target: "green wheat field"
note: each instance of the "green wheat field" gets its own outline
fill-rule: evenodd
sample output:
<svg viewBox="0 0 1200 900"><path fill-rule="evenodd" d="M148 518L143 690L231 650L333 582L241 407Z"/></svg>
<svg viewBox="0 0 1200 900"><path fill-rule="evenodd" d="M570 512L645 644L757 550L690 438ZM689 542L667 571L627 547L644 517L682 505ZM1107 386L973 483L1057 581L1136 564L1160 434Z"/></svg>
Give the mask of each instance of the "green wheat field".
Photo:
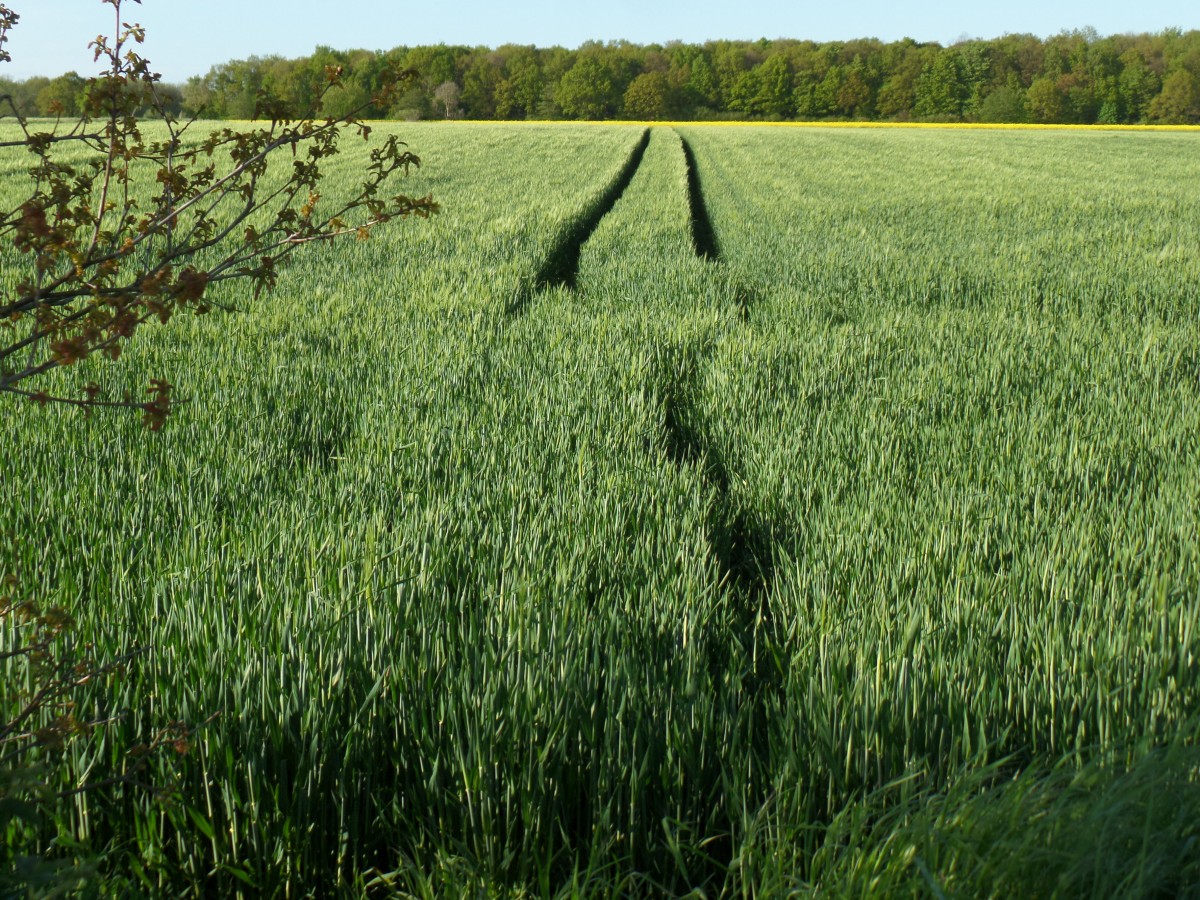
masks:
<svg viewBox="0 0 1200 900"><path fill-rule="evenodd" d="M0 566L74 612L100 659L146 647L130 668L80 699L89 712L125 715L74 745L61 788L112 775L130 745L171 721L204 722L186 753L156 756L149 777L176 790L164 800L135 789L79 794L62 802L76 838L134 893L176 896L784 896L1041 897L1197 895L1200 856L1200 135L1181 132L817 128L453 123L394 126L424 162L400 187L436 197L443 214L297 255L271 296L220 295L238 308L142 331L118 365L62 372L47 387L104 377L135 392L162 376L188 398L158 435L128 417L4 404L0 438ZM371 145L348 144L327 189L348 188ZM23 258L10 246L0 251L6 287L20 279ZM6 156L4 193L18 196L23 159Z"/></svg>

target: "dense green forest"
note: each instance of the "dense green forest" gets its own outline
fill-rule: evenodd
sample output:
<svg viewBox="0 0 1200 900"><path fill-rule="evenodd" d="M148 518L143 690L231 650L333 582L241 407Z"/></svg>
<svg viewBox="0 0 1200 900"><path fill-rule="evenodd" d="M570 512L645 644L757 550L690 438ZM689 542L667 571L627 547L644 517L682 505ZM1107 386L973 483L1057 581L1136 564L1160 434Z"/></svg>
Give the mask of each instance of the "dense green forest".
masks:
<svg viewBox="0 0 1200 900"><path fill-rule="evenodd" d="M272 56L225 62L181 85L163 86L178 112L220 118L250 118L262 89L284 99L298 111L305 109L330 64L343 67L344 84L332 99L331 112L357 107L372 96L389 63L399 63L417 74L391 107L370 109L370 117L404 119L453 118L488 119L818 119L1075 123L1200 123L1200 30L1107 36L1085 29L1042 39L1032 35L1010 35L990 40L966 40L950 46L906 40L888 43L873 39L826 43L799 40L713 41L703 44L587 43L575 50L512 45L496 48L437 45L377 51L317 48L311 56L295 59ZM27 115L80 110L85 82L77 73L0 84Z"/></svg>

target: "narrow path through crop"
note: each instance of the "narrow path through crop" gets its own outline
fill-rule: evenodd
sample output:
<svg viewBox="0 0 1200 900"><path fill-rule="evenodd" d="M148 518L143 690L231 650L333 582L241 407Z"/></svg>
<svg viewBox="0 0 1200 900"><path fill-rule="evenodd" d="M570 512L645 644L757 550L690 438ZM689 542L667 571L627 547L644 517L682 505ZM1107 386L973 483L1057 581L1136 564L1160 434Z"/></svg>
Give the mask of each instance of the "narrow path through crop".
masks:
<svg viewBox="0 0 1200 900"><path fill-rule="evenodd" d="M691 216L693 242L697 255L701 258L714 263L722 263L722 258L720 248L705 201L695 157L690 144L682 135L678 135L685 160L687 175L688 199ZM735 295L739 316L743 322L748 322L754 298L753 291L740 283L735 285Z"/></svg>
<svg viewBox="0 0 1200 900"><path fill-rule="evenodd" d="M603 219L617 203L636 174L650 140L650 129L643 129L641 137L618 174L592 206L584 211L582 215L567 226L535 276L531 289L521 292L506 311L510 317L522 314L535 295L547 289L560 286L573 290L577 280L581 250Z"/></svg>
<svg viewBox="0 0 1200 900"><path fill-rule="evenodd" d="M692 150L677 132L661 128L652 146L646 129L611 184L577 220L566 227L526 292L508 308L510 319L547 312L532 305L557 287L585 293L606 291L605 272L591 272L591 266L612 266L619 288L611 300L638 305L628 311L639 323L627 333L640 344L630 348L645 365L640 386L651 403L650 439L642 444L660 467L665 459L680 470L681 482L703 496L704 576L720 609L720 625L705 642L698 661L714 685L720 684L748 739L750 759L729 760L723 747L704 757L719 774L729 807L760 809L773 789L768 780L771 723L782 704L786 681L781 644L771 610L777 560L777 527L742 490L734 455L709 420L710 374L721 336L748 326L749 293L736 285L732 267L723 264ZM703 844L703 866L688 873L694 884L726 884L734 865L738 827L733 816ZM581 317L600 309L606 315L621 316L598 296L577 304ZM582 809L572 841L586 842L592 811ZM655 209L668 217L641 231L629 225ZM581 252L608 214L615 215L597 235L596 255ZM597 676L599 697L609 688L603 672ZM625 253L639 257L627 267L618 257ZM561 292L550 295L558 303L567 299ZM712 301L728 305L724 310L712 309ZM581 254L586 270L579 278ZM633 233L647 244L634 244Z"/></svg>
<svg viewBox="0 0 1200 900"><path fill-rule="evenodd" d="M725 580L733 590L757 610L765 600L774 568L772 530L754 513L737 502L731 489L732 481L726 462L706 434L701 414L694 401L700 390L700 370L706 361L710 348L673 348L663 357L664 363L657 377L662 416L662 433L667 455L677 465L692 464L697 466L713 489L715 497L707 526L710 551Z"/></svg>
<svg viewBox="0 0 1200 900"><path fill-rule="evenodd" d="M667 365L656 373L662 416L661 432L668 457L677 465L695 465L711 489L713 498L706 524L708 549L732 600L730 625L740 647L729 646L709 660L714 672L727 672L734 666L741 672L742 712L753 739L752 746L766 753L772 713L782 701L785 680L771 610L771 591L775 579L777 528L735 490L737 477L718 441L714 440L699 400L703 392L702 376L710 361L713 345L707 342L669 349L661 358ZM693 244L698 257L725 270L719 243L706 205L695 157L685 137L678 135L685 162ZM743 801L755 809L765 801L772 786L757 780L757 764L750 764ZM747 287L729 279L742 327L749 324L753 294ZM722 848L712 847L713 861L721 857Z"/></svg>
<svg viewBox="0 0 1200 900"><path fill-rule="evenodd" d="M676 463L694 462L700 465L717 495L709 535L710 545L726 579L739 594L755 601L760 601L773 572L773 555L770 531L753 512L742 508L731 495L731 479L721 454L702 436L701 415L692 401L699 390L698 368L708 354L691 354L677 370L685 378L663 381L664 430L668 454ZM722 263L719 244L707 209L695 156L687 140L677 132L685 162L693 243L697 256L714 264ZM749 290L735 283L734 292L740 319L747 323L751 295Z"/></svg>
<svg viewBox="0 0 1200 900"><path fill-rule="evenodd" d="M738 715L750 739L747 744L750 759L741 764L729 800L751 810L763 807L772 788L761 774L769 771L771 720L783 702L786 679L771 610L771 591L774 580L775 536L770 524L736 495L735 476L708 430L700 403L703 370L708 365L712 344L700 342L661 348L652 374L661 410L660 439L667 455L676 466L696 470L706 484L711 498L705 518L707 553L715 567L727 604L724 608L724 639L707 646L705 664L714 682L736 673ZM728 879L735 860L733 829L728 834L707 844L706 858L713 868L706 874L715 884Z"/></svg>
<svg viewBox="0 0 1200 900"><path fill-rule="evenodd" d="M691 212L692 231L693 241L697 255L704 259L716 262L720 260L720 250L703 195L694 155L688 142L680 135L679 137L686 164L689 208Z"/></svg>

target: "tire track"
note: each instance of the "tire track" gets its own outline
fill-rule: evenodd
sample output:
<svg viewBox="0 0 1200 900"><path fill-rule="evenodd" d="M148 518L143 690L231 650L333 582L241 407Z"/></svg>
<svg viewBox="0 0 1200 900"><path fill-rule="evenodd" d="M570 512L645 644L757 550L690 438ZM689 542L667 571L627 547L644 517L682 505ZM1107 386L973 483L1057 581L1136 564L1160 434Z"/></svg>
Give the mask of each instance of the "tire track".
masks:
<svg viewBox="0 0 1200 900"><path fill-rule="evenodd" d="M686 166L689 208L691 215L692 238L696 254L703 259L714 262L719 262L721 257L720 249L703 194L694 154L686 139L676 132L681 144Z"/></svg>
<svg viewBox="0 0 1200 900"><path fill-rule="evenodd" d="M750 606L760 612L765 605L774 572L774 530L754 511L745 508L734 496L733 479L726 461L707 435L703 417L696 400L700 392L700 373L710 353L710 347L668 346L656 362L653 389L657 395L661 412L660 432L667 456L676 466L695 465L713 490L714 500L706 525L710 554L717 563L723 579Z"/></svg>
<svg viewBox="0 0 1200 900"><path fill-rule="evenodd" d="M716 264L724 263L719 243L705 199L694 153L688 141L676 131L682 147L686 167L689 211L691 215L692 241L697 256L706 261ZM733 287L739 318L744 323L749 323L751 309L757 300L753 290L742 283L734 282Z"/></svg>
<svg viewBox="0 0 1200 900"><path fill-rule="evenodd" d="M523 314L533 298L543 291L560 286L575 290L582 247L595 231L601 221L613 208L624 193L639 168L650 139L650 129L646 128L618 174L592 206L566 227L535 275L531 286L521 291L505 311L510 318Z"/></svg>
<svg viewBox="0 0 1200 900"><path fill-rule="evenodd" d="M714 685L732 676L741 730L750 736L747 761L729 781L730 799L745 809L760 809L772 790L763 773L770 771L770 721L784 699L785 674L771 611L771 590L775 575L775 535L771 524L737 498L736 475L710 436L699 401L702 391L701 377L713 350L710 341L659 346L650 371L651 389L658 402L660 448L675 466L698 472L711 496L703 521L708 554L727 597L723 626L704 649L704 664ZM706 881L728 885L736 857L734 820L728 821L725 832L711 837L705 846Z"/></svg>
<svg viewBox="0 0 1200 900"><path fill-rule="evenodd" d="M678 371L683 377L673 382L669 377L660 380L660 395L663 406L663 429L668 455L676 464L693 463L700 465L717 496L713 519L710 523L710 543L713 556L719 563L724 577L740 595L754 601L761 601L774 572L772 529L754 512L743 508L732 496L731 477L724 460L704 434L701 414L694 401L699 392L699 367L709 356L709 348L702 353L688 353ZM684 156L693 247L698 257L715 265L724 265L719 243L706 203L694 153L686 138L676 132ZM747 324L754 299L752 291L739 283L732 282L734 299L740 321Z"/></svg>
<svg viewBox="0 0 1200 900"><path fill-rule="evenodd" d="M695 466L713 495L705 524L708 552L730 597L729 620L731 643L710 648L708 664L715 679L731 671L739 671L740 711L750 742L752 759L737 790L744 808L756 809L766 802L773 787L760 774L770 770L770 722L784 699L786 678L784 645L772 615L772 591L780 561L777 547L787 544L776 523L739 494L740 479L734 463L715 440L701 401L704 390L702 376L710 364L715 343L709 341L663 347L652 373L660 406L660 436L667 456L677 467ZM755 300L752 290L734 279L725 263L704 196L694 153L685 138L678 135L685 161L693 246L698 257L716 268L713 275L728 280L741 328L748 327ZM711 846L710 857L727 880L734 858L733 845L722 842Z"/></svg>

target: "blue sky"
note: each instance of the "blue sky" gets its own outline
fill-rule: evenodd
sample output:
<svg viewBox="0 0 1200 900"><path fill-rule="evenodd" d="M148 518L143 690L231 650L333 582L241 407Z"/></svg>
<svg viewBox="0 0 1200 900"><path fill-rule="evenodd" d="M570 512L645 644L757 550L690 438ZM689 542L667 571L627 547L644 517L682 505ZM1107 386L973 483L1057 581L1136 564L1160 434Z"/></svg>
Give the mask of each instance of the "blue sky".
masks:
<svg viewBox="0 0 1200 900"><path fill-rule="evenodd" d="M371 0L147 0L140 6L126 0L125 19L142 23L149 31L144 53L167 81L183 81L217 63L254 54L304 55L320 43L340 48L384 49L403 44L453 43L495 46L507 42L574 47L587 40L627 39L639 43L735 38L790 37L829 41L870 36L892 41L907 36L923 41L953 42L964 36L988 38L1007 33L1031 33L1043 36L1092 25L1101 34L1200 28L1200 4L1195 0L969 0L916 3L891 0L610 0L606 3L539 0L462 0L458 2ZM111 8L97 0L5 0L22 18L8 46L14 60L0 72L19 79L35 74L56 75L73 68L86 76L97 69L85 47L97 33L111 30Z"/></svg>

